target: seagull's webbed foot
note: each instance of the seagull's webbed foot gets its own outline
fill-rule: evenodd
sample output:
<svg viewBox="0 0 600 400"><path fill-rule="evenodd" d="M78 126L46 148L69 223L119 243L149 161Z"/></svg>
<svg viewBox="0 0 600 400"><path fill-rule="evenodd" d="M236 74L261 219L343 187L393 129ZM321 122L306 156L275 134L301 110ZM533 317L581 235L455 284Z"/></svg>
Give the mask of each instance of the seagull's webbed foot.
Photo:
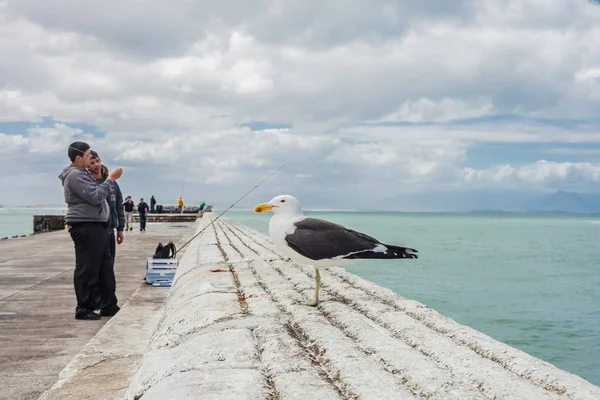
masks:
<svg viewBox="0 0 600 400"><path fill-rule="evenodd" d="M305 305L315 307L319 304L319 302L318 298L313 299L315 300L307 300L305 304Z"/></svg>
<svg viewBox="0 0 600 400"><path fill-rule="evenodd" d="M315 267L316 274L315 275L315 296L313 301L308 301L307 300L306 305L311 306L317 306L319 303L319 293L320 281L321 279L319 269Z"/></svg>

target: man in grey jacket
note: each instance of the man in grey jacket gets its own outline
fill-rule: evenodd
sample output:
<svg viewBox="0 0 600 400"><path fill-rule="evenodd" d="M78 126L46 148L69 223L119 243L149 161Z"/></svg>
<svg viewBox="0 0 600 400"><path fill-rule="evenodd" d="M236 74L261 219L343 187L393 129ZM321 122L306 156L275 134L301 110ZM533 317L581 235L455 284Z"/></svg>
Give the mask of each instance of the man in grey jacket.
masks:
<svg viewBox="0 0 600 400"><path fill-rule="evenodd" d="M111 171L104 183L98 184L93 178L87 169L90 161L90 146L83 142L73 142L68 149L68 154L71 164L63 169L59 177L63 184L65 201L68 206L66 220L75 248L76 263L74 275L74 284L77 301L75 318L85 320L96 320L105 315L113 315L118 311L117 300L115 292L116 288L112 258L110 252L107 223L110 212L106 199L114 188L111 183L119 179L122 174L122 169L118 168ZM93 293L94 285L98 285L102 302L100 314L94 312L96 306Z"/></svg>

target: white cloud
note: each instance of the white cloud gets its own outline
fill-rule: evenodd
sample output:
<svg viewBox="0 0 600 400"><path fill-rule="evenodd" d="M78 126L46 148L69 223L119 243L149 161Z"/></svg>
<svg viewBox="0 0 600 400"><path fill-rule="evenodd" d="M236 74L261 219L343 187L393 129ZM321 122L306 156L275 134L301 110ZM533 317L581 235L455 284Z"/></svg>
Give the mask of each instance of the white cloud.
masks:
<svg viewBox="0 0 600 400"><path fill-rule="evenodd" d="M450 141L456 144L465 143L478 144L501 143L547 143L551 142L574 143L600 142L600 129L594 125L590 126L582 125L575 130L544 124L516 122L505 122L489 123L482 122L466 125L386 126L363 126L347 128L340 130L343 134L356 139L367 137L372 140L385 141L399 146L422 142L431 143L442 143Z"/></svg>
<svg viewBox="0 0 600 400"><path fill-rule="evenodd" d="M527 164L516 167L509 165L499 165L488 169L480 170L475 170L471 168L463 168L459 173L464 180L470 183L476 188L484 187L489 188L489 183L492 182L495 189L522 189L525 185L529 186L529 190L542 189L550 185L562 185L565 181L577 184L582 183L592 184L596 184L600 182L600 163L575 163L567 162L559 163L542 160L534 163Z"/></svg>
<svg viewBox="0 0 600 400"><path fill-rule="evenodd" d="M418 122L440 122L481 117L492 114L493 110L493 105L489 99L482 99L468 103L459 99L444 98L439 101L434 101L426 98L422 98L417 100L408 100L401 104L399 108L394 112L381 118L378 122L391 122L395 121Z"/></svg>
<svg viewBox="0 0 600 400"><path fill-rule="evenodd" d="M61 123L55 123L53 127L35 127L27 129L27 135L20 135L0 133L0 152L4 152L6 158L10 155L16 158L21 154L15 152L29 153L33 156L42 154L55 155L58 153L62 153L66 154L68 145L73 142L72 138L75 136L80 137L84 140L94 139L92 135L86 134L80 129L72 128ZM4 157L4 161L8 160Z"/></svg>
<svg viewBox="0 0 600 400"><path fill-rule="evenodd" d="M360 193L356 198L447 187L457 188L509 186L525 188L598 181L594 163L542 162L540 153L526 162L501 161L500 166L470 166L470 154L483 144L506 143L577 143L600 143L600 125L596 119L600 103L600 6L585 0L454 1L414 2L350 0L342 2L305 1L292 3L272 0L205 2L201 5L182 0L166 4L107 1L98 5L69 0L58 6L45 2L23 0L6 2L0 9L0 73L5 83L0 89L0 134L3 122L20 121L39 122L42 116L53 116L56 125L0 135L0 167L28 180L42 170L58 170L66 161L66 144L82 137L100 151L106 163L125 166L124 184L137 191L162 191L167 198L175 197L184 180L190 196L229 199L241 187L283 164L288 165L276 182L280 188L298 193ZM292 128L253 131L241 125L255 120L284 124ZM101 136L67 126L75 121L97 127ZM558 120L581 119L580 123L562 125L535 122L537 117ZM34 159L17 169L17 154ZM12 192L0 198L3 203L20 197ZM495 116L509 114L523 118L496 120ZM452 121L479 118L477 123L457 124ZM60 200L60 190L48 194Z"/></svg>

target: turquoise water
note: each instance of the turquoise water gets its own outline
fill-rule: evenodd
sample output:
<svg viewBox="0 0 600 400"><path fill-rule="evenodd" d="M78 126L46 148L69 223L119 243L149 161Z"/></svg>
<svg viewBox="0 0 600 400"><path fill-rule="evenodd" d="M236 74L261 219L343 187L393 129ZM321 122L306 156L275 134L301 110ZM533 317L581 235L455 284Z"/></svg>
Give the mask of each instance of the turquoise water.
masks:
<svg viewBox="0 0 600 400"><path fill-rule="evenodd" d="M27 235L33 233L33 216L37 214L59 214L63 213L63 210L59 208L0 208L0 238L5 237L11 237L15 235Z"/></svg>
<svg viewBox="0 0 600 400"><path fill-rule="evenodd" d="M388 288L405 297L414 299L461 323L582 377L595 384L600 384L600 216L478 214L306 212L311 216L327 219L371 235L385 242L413 247L419 250L420 258L414 261L363 261L345 267L348 271ZM270 213L260 214L232 210L224 216L267 234Z"/></svg>

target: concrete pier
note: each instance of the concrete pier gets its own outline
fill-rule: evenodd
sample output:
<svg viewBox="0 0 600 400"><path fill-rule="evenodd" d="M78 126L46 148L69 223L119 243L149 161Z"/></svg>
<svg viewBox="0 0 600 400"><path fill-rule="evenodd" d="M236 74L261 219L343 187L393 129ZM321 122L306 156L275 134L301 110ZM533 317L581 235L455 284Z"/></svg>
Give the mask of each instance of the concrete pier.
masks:
<svg viewBox="0 0 600 400"><path fill-rule="evenodd" d="M59 374L69 362L80 357L83 347L111 320L107 317L97 321L80 321L74 319L76 300L73 286L74 256L73 244L68 231L61 231L8 240L0 241L0 341L0 399L14 400L36 399L45 391L51 388L59 378ZM117 246L116 270L117 296L122 309L118 315L130 327L136 326L139 317L136 313L136 304L142 299L158 296L164 297L153 301L154 308L161 308L168 290L150 287L143 282L146 258L152 255L159 241L165 243L171 240L180 245L194 233L195 223L182 223L148 224L146 232L133 231L125 233L124 244ZM132 354L136 348L136 339L142 343L142 355L145 349L141 337L144 332L140 324L130 336L128 346L129 356L119 361L135 370L142 357L136 359ZM71 398L99 398L104 394L98 391L93 397L69 397ZM92 381L80 384L83 388L92 389ZM128 386L130 377L125 377L124 388ZM113 377L111 384L120 384L119 380ZM119 339L116 335L111 340L111 346ZM102 351L108 350L108 346L101 346Z"/></svg>
<svg viewBox="0 0 600 400"><path fill-rule="evenodd" d="M371 399L600 399L600 388L582 379L443 316L418 302L407 299L338 268L322 272L321 304L315 309L302 304L313 292L313 268L296 265L281 257L267 237L225 219L221 219L193 242L183 257L172 288L151 336L140 366L128 387L113 398L140 399ZM197 229L202 229L214 216L206 213ZM91 393L88 398L101 398Z"/></svg>
<svg viewBox="0 0 600 400"><path fill-rule="evenodd" d="M149 224L147 233L132 232L120 250L121 279L119 296L122 300L133 294L114 318L97 321L77 321L73 320L72 268L73 258L66 231L5 242L0 273L14 279L0 288L0 311L14 311L14 315L0 315L0 338L5 346L0 349L0 399L34 399L47 388L40 400L87 399L447 399L600 399L599 387L437 313L418 302L400 296L338 268L322 272L321 304L316 309L302 304L313 292L313 268L292 263L281 257L267 237L222 217L179 254L181 262L172 288L154 288L142 283L143 257L154 249L156 242L181 238L177 247L216 218L208 212L194 224Z"/></svg>

